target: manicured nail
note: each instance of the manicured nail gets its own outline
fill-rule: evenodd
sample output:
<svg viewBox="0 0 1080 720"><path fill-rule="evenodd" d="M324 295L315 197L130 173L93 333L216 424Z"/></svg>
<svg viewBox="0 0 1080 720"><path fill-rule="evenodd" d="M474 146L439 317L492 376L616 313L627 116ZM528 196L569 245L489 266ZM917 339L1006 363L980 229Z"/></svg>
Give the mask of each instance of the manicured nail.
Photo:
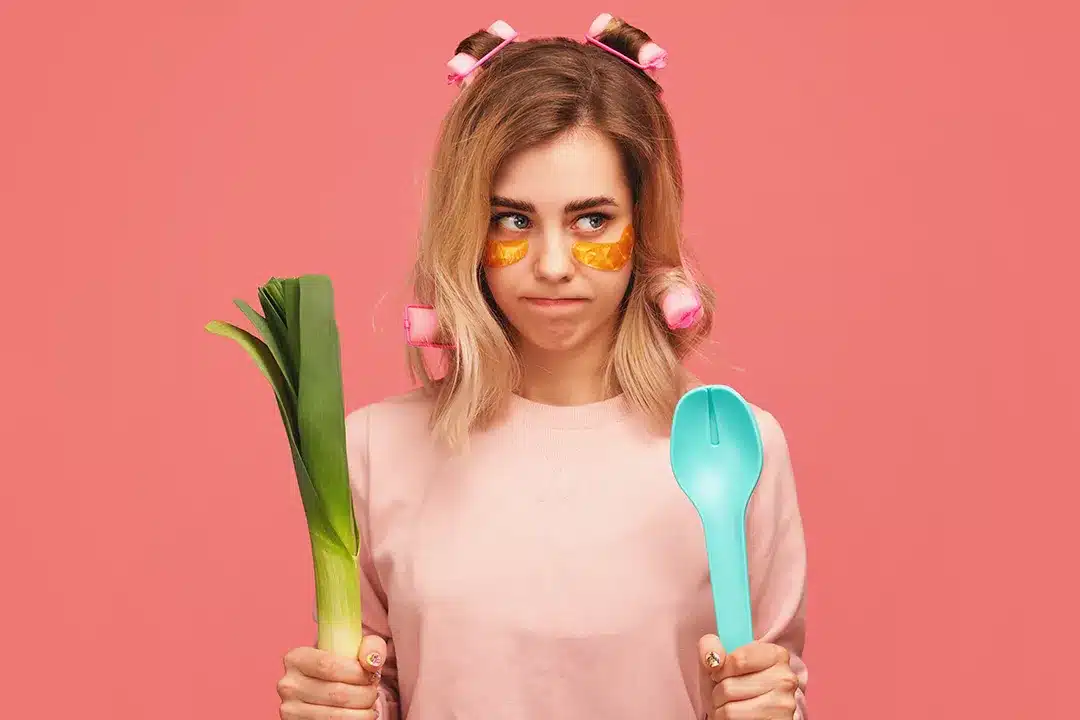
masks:
<svg viewBox="0 0 1080 720"><path fill-rule="evenodd" d="M383 660L380 654L376 652L371 652L366 658L367 664L371 667L378 667L382 664Z"/></svg>
<svg viewBox="0 0 1080 720"><path fill-rule="evenodd" d="M721 664L719 656L715 651L709 651L705 658L706 665L711 668L715 668L720 666Z"/></svg>

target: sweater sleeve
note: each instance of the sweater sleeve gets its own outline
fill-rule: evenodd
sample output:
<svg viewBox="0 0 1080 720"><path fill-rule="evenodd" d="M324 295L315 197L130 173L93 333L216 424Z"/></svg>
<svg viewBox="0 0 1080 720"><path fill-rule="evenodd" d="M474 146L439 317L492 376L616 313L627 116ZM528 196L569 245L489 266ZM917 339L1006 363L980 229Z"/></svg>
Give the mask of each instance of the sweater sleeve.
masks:
<svg viewBox="0 0 1080 720"><path fill-rule="evenodd" d="M806 693L808 670L802 657L805 643L807 558L803 528L787 441L780 425L773 416L763 411L757 411L764 452L764 466L747 513L748 559L754 631L757 640L782 646L789 650L791 667L798 677L796 720L809 720Z"/></svg>
<svg viewBox="0 0 1080 720"><path fill-rule="evenodd" d="M349 413L346 424L349 472L357 523L360 535L359 576L364 635L374 634L384 638L388 650L384 665L376 707L380 720L400 720L400 707L397 680L397 664L388 618L387 597L379 577L372 554L369 510L371 497L369 438L370 406Z"/></svg>

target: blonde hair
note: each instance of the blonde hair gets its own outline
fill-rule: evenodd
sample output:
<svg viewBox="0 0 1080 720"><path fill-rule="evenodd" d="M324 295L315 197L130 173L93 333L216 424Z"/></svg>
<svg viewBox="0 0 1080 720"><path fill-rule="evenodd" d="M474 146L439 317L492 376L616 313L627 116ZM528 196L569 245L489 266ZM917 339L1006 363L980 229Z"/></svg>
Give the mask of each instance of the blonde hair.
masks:
<svg viewBox="0 0 1080 720"><path fill-rule="evenodd" d="M445 374L436 378L419 348L408 348L411 373L434 397L430 428L452 447L464 444L470 431L490 425L520 381L522 371L505 320L485 286L480 261L490 219L490 197L496 174L507 157L523 149L546 143L571 130L587 128L608 136L620 150L633 196L633 224L636 236L631 283L624 305L607 372L610 389L621 391L630 407L644 415L657 430L665 432L688 379L681 361L711 330L715 296L709 288L687 276L682 240L682 169L671 120L659 97L661 88L650 76L599 48L562 37L509 43L486 64L448 110L441 127L427 191L428 196L413 280L415 300L436 307L440 335L455 348L445 352ZM677 282L695 287L702 299L703 315L687 330L669 330L657 306L664 293ZM634 58L650 36L618 19L613 19L597 39ZM484 30L463 39L455 51L481 58L502 40Z"/></svg>

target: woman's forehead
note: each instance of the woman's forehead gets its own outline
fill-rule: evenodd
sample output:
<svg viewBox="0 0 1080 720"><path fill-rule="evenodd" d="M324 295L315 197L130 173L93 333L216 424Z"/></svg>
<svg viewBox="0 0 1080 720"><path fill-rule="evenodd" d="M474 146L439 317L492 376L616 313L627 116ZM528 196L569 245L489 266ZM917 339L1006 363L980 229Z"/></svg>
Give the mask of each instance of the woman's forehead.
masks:
<svg viewBox="0 0 1080 720"><path fill-rule="evenodd" d="M586 197L609 196L621 203L630 195L617 147L610 139L599 133L588 131L577 131L563 135L548 143L523 150L507 159L495 180L493 195L531 203L541 210L546 207L561 208L570 201Z"/></svg>

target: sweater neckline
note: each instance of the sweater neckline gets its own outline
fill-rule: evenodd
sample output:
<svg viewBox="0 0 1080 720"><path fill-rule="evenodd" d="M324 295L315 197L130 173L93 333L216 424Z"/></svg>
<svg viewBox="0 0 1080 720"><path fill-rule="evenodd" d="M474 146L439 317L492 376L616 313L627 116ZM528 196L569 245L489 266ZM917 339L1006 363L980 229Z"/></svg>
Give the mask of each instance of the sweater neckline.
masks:
<svg viewBox="0 0 1080 720"><path fill-rule="evenodd" d="M511 394L509 404L511 418L533 429L584 429L622 422L631 413L623 393L600 401L579 405L551 405L527 399L517 394Z"/></svg>

